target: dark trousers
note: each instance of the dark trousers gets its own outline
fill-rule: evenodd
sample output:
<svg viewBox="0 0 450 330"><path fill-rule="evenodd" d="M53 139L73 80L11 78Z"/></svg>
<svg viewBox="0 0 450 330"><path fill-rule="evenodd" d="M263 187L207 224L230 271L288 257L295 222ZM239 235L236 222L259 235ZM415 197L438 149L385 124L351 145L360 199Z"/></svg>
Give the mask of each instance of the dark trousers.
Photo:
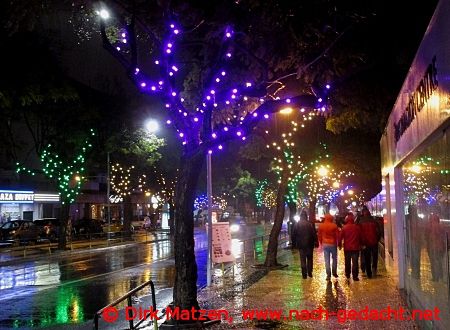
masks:
<svg viewBox="0 0 450 330"><path fill-rule="evenodd" d="M345 274L348 279L352 273L353 278L358 278L359 269L358 268L358 263L359 251L344 251L345 261Z"/></svg>
<svg viewBox="0 0 450 330"><path fill-rule="evenodd" d="M374 246L367 246L364 250L364 254L365 268L367 276L370 278L372 277L372 272L376 272L377 271L378 257L378 244Z"/></svg>
<svg viewBox="0 0 450 330"><path fill-rule="evenodd" d="M359 253L360 259L360 264L362 272L365 273L365 255L364 250L366 249L362 249L362 251L361 249Z"/></svg>
<svg viewBox="0 0 450 330"><path fill-rule="evenodd" d="M313 264L313 248L300 248L299 250L301 267L302 275L306 279L307 275L312 276Z"/></svg>

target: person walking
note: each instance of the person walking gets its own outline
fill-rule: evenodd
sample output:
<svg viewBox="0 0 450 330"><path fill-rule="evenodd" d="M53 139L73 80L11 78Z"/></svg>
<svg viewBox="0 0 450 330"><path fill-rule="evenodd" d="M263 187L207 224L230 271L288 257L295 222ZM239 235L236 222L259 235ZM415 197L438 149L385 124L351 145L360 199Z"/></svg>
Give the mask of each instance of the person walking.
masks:
<svg viewBox="0 0 450 330"><path fill-rule="evenodd" d="M440 223L438 212L434 212L429 215L427 228L428 236L427 244L426 245L431 267L432 281L441 281L444 277L443 267L445 264L446 253L445 236L445 230Z"/></svg>
<svg viewBox="0 0 450 330"><path fill-rule="evenodd" d="M361 230L361 241L363 250L364 266L366 274L368 278L372 278L372 276L377 274L378 254L378 243L381 237L381 234L378 223L375 220L371 215L370 212L365 205L362 210L362 214L358 225L360 226Z"/></svg>
<svg viewBox="0 0 450 330"><path fill-rule="evenodd" d="M308 277L312 277L313 267L313 249L318 246L317 235L314 224L308 221L308 217L307 213L304 209L300 215L300 220L293 226L292 235L292 242L294 247L298 248L300 256L301 270L303 279L306 279Z"/></svg>
<svg viewBox="0 0 450 330"><path fill-rule="evenodd" d="M335 278L338 278L337 269L337 247L339 235L339 230L337 226L333 221L333 216L327 212L324 217L324 222L319 225L318 232L318 239L320 244L323 248L325 263L326 268L327 280L331 279L331 272ZM330 267L330 256L332 260L332 267Z"/></svg>
<svg viewBox="0 0 450 330"><path fill-rule="evenodd" d="M345 269L345 274L347 279L350 279L350 275L352 275L354 281L359 281L358 273L359 273L358 261L359 257L359 253L361 246L361 230L359 226L354 223L354 218L353 213L349 213L345 219L345 224L342 229L339 236L339 241L338 245L340 250L344 247ZM342 245L342 241L345 243Z"/></svg>

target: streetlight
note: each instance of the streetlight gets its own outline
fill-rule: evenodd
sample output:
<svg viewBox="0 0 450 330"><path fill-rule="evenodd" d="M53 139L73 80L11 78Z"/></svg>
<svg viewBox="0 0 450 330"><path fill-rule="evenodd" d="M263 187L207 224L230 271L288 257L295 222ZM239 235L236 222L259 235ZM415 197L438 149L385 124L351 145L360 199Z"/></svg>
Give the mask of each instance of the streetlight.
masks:
<svg viewBox="0 0 450 330"><path fill-rule="evenodd" d="M155 133L159 130L159 125L157 121L155 120L148 120L145 125L145 127L150 134L154 134Z"/></svg>
<svg viewBox="0 0 450 330"><path fill-rule="evenodd" d="M293 108L291 107L286 107L282 109L279 112L284 115L288 115L292 113L293 112Z"/></svg>
<svg viewBox="0 0 450 330"><path fill-rule="evenodd" d="M110 16L109 11L105 9L101 9L100 11L97 11L97 14L104 20L106 20L110 18Z"/></svg>
<svg viewBox="0 0 450 330"><path fill-rule="evenodd" d="M325 177L327 176L329 171L328 170L326 167L322 166L317 170L317 172L320 176Z"/></svg>

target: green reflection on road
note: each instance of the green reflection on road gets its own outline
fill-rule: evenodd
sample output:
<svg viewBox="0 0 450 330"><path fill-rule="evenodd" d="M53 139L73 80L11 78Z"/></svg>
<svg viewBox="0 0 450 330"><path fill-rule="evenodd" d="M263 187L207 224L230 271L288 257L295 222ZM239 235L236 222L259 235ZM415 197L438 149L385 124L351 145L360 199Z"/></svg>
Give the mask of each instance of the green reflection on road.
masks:
<svg viewBox="0 0 450 330"><path fill-rule="evenodd" d="M84 313L83 308L79 295L77 291L74 287L66 286L62 286L58 288L56 311L56 323L80 322L84 321Z"/></svg>

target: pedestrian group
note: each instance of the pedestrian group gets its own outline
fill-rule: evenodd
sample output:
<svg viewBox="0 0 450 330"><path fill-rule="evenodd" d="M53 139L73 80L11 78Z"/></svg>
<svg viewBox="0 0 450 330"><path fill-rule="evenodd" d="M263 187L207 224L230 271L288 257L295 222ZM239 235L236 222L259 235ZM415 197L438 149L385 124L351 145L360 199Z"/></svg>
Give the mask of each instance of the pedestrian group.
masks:
<svg viewBox="0 0 450 330"><path fill-rule="evenodd" d="M324 256L327 280L331 280L331 276L338 279L337 264L337 249L344 249L345 265L345 275L348 280L352 277L354 281L359 281L359 267L370 278L377 275L378 251L378 243L381 237L381 228L366 206L363 206L360 214L355 219L354 214L350 212L345 216L343 228L339 228L331 214L325 214L323 222L319 224L317 232L314 223L308 221L308 213L304 209L300 215L300 219L294 226L292 230L292 245L299 250L302 276L305 279L313 276L313 249L322 246ZM359 265L359 259L361 260L361 264Z"/></svg>

